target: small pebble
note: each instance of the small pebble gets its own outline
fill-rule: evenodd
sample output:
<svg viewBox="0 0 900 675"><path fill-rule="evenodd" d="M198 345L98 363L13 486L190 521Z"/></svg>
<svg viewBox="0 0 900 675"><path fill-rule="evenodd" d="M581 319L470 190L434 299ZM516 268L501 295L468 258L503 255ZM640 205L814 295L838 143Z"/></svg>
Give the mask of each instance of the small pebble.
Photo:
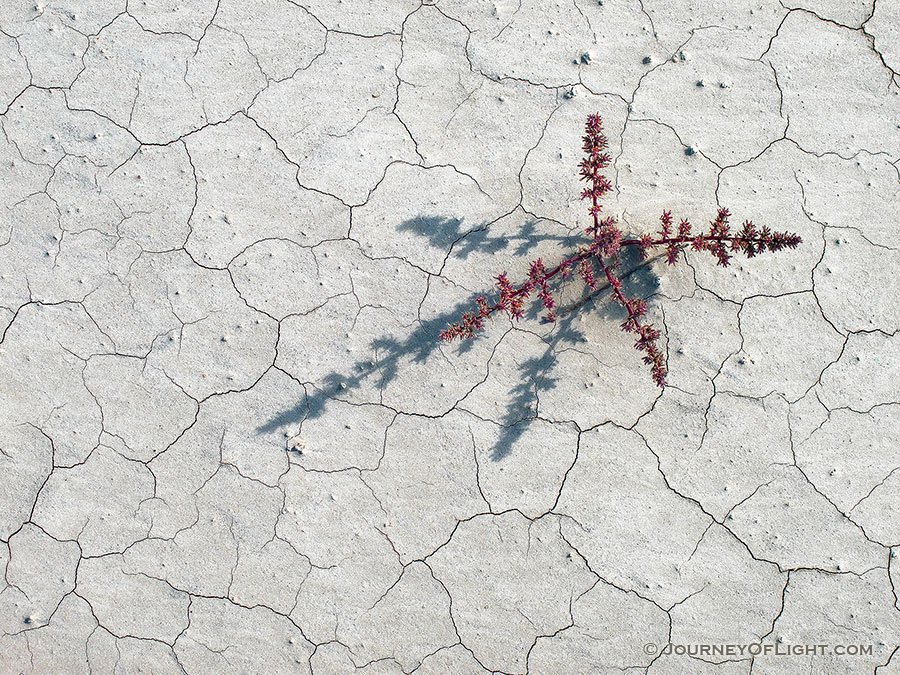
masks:
<svg viewBox="0 0 900 675"><path fill-rule="evenodd" d="M592 55L588 52L584 52L580 57L581 63L587 65L591 63L592 59Z"/></svg>
<svg viewBox="0 0 900 675"><path fill-rule="evenodd" d="M701 79L696 82L696 86L699 87L705 87L705 82Z"/></svg>
<svg viewBox="0 0 900 675"><path fill-rule="evenodd" d="M651 56L646 56L642 59L642 63L646 65L651 63L653 61L652 60Z"/></svg>
<svg viewBox="0 0 900 675"><path fill-rule="evenodd" d="M696 149L692 146L688 146L685 150L685 154L689 156L693 155L696 153Z"/></svg>

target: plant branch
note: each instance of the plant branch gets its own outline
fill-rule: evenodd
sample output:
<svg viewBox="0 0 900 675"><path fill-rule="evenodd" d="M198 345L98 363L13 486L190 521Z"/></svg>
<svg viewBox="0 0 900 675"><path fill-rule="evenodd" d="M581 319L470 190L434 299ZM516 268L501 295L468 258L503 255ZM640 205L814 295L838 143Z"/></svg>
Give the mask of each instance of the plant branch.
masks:
<svg viewBox="0 0 900 675"><path fill-rule="evenodd" d="M516 320L523 318L523 303L534 291L547 311L545 318L552 322L558 318L557 305L548 283L559 274L564 279L572 278L575 267L591 294L561 312L567 314L581 306L601 290L612 288L612 299L626 310L628 317L621 325L622 330L637 335L634 347L643 353L643 361L650 366L652 377L659 387L664 387L667 373L664 356L656 343L661 333L644 320L648 305L642 298L627 298L622 290L621 278L617 274L620 250L624 246L637 246L643 262L638 268L664 256L668 264L675 265L688 245L695 251L707 251L717 258L720 266L727 266L731 258L729 251L742 253L750 259L759 253L797 247L802 242L799 236L786 232L773 232L767 227L758 230L751 221L745 221L739 233L730 233L728 209L720 208L707 233L692 234L690 222L682 220L673 232L671 212L665 210L660 217L661 226L656 236L644 235L636 239L624 239L614 217L601 218L600 198L613 188L602 172L609 164L610 158L604 151L608 144L599 115L588 115L583 141L584 158L579 165L579 177L588 183L581 196L590 200L591 225L585 230L591 241L551 269L546 268L541 257L531 262L527 280L517 288L510 283L505 271L495 277L500 299L492 305L483 295L476 298L477 312L464 312L461 321L449 325L440 333L443 341L473 338L484 326L484 320L498 310L503 310ZM594 275L595 264L604 275L607 282L600 287ZM649 249L663 245L666 251L650 258Z"/></svg>

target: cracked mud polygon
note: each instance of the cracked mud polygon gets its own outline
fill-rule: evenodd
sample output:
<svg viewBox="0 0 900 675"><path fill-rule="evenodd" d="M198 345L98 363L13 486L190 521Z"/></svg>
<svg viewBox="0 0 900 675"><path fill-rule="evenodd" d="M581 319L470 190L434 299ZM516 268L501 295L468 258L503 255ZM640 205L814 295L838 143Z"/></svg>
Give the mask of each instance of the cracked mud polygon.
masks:
<svg viewBox="0 0 900 675"><path fill-rule="evenodd" d="M733 675L900 673L900 334L900 5L896 0L718 3L613 0L252 0L6 0L0 11L0 673L614 674ZM436 339L503 270L520 281L532 259L559 260L582 241L588 217L577 176L584 119L597 111L610 138L612 191L603 205L628 234L651 233L664 209L701 227L726 206L736 218L801 235L801 247L717 267L711 256L691 252L675 267L656 261L626 276L625 291L647 298L667 355L669 387L659 390L619 326L623 314L601 293L550 325L532 312L516 324L500 314L476 340L447 346ZM582 302L584 289L574 280L560 290L567 306Z"/></svg>

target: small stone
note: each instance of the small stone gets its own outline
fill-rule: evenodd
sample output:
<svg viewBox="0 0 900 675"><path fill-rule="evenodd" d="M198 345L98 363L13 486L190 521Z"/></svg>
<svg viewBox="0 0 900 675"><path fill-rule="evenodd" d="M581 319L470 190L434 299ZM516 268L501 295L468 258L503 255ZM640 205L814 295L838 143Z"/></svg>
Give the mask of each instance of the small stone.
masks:
<svg viewBox="0 0 900 675"><path fill-rule="evenodd" d="M721 82L719 82L719 87L724 89L725 88L730 88L731 84L727 82L723 81Z"/></svg>
<svg viewBox="0 0 900 675"><path fill-rule="evenodd" d="M587 65L591 63L593 58L590 52L585 52L580 56L581 63Z"/></svg>
<svg viewBox="0 0 900 675"><path fill-rule="evenodd" d="M576 96L576 92L575 88L572 88L563 94L564 99L571 99L575 97Z"/></svg>
<svg viewBox="0 0 900 675"><path fill-rule="evenodd" d="M648 55L649 56L646 56L642 59L642 63L646 65L651 63L652 61L652 57Z"/></svg>
<svg viewBox="0 0 900 675"><path fill-rule="evenodd" d="M704 80L701 79L696 82L696 86L699 87L705 87L705 83Z"/></svg>
<svg viewBox="0 0 900 675"><path fill-rule="evenodd" d="M693 146L688 146L685 150L685 154L689 156L690 156L694 155L697 151L695 147Z"/></svg>

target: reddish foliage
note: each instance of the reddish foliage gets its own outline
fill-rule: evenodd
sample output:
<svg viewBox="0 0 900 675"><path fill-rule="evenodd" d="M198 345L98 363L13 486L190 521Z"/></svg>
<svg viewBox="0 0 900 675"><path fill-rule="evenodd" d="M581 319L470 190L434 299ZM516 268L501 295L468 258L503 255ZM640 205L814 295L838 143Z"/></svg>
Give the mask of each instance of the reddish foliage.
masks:
<svg viewBox="0 0 900 675"><path fill-rule="evenodd" d="M557 305L548 283L558 274L565 279L571 278L573 268L591 291L598 287L595 268L605 275L614 301L625 309L629 317L621 324L622 330L636 335L634 347L643 353L643 361L650 366L651 374L657 385L664 388L667 372L664 355L657 343L661 333L644 320L648 305L643 299L626 297L622 290L622 283L615 273L618 267L617 255L623 246L637 246L642 259L647 259L651 247L664 246L667 264L673 265L683 258L681 254L689 244L694 251L707 251L717 258L720 266L728 266L731 256L728 251L742 253L749 258L766 251L775 252L785 248L796 248L802 241L796 234L772 232L767 226L759 230L749 221L745 221L739 234L730 234L728 209L720 208L707 233L693 235L690 222L682 220L674 233L671 211L664 211L660 217L660 228L656 236L644 235L637 239L624 239L614 217L601 218L601 198L613 188L601 171L609 165L610 157L604 152L608 145L599 115L593 114L587 118L583 147L585 155L579 165L579 177L589 184L582 192L582 199L590 200L589 212L592 221L586 232L590 238L590 245L580 247L574 254L548 270L540 257L531 263L527 280L517 288L510 283L505 271L496 277L499 300L492 305L483 297L476 298L478 311L463 314L461 321L451 324L441 332L441 340L448 341L472 338L483 328L485 318L498 310L503 310L516 320L522 319L524 301L535 291L547 313L544 317L551 322L557 319Z"/></svg>

